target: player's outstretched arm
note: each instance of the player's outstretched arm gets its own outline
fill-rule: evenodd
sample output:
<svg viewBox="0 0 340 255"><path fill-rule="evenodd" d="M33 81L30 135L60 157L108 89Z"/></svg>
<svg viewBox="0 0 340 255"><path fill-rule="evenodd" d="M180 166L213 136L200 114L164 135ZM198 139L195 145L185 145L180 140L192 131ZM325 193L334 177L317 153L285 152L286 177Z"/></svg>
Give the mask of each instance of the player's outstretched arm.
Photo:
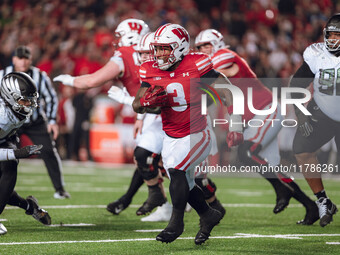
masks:
<svg viewBox="0 0 340 255"><path fill-rule="evenodd" d="M109 89L108 93L108 97L109 97L119 103L128 105L132 106L132 105L134 98L135 97L130 96L125 87L122 89L114 85Z"/></svg>
<svg viewBox="0 0 340 255"><path fill-rule="evenodd" d="M53 80L55 82L60 82L64 84L65 85L74 87L82 89L88 89L104 85L107 82L115 78L119 75L120 71L119 66L113 61L109 61L102 68L91 74L84 75L78 76L75 77L67 74L63 74L55 77Z"/></svg>
<svg viewBox="0 0 340 255"><path fill-rule="evenodd" d="M148 89L148 87L141 87L138 91L134 100L132 104L134 111L138 113L145 113L146 109L147 108L142 107L140 101L140 100L144 95L145 93Z"/></svg>
<svg viewBox="0 0 340 255"><path fill-rule="evenodd" d="M239 71L240 70L239 66L235 63L233 63L230 67L222 69L216 69L216 71L217 71L224 74L227 77L232 77L236 75Z"/></svg>
<svg viewBox="0 0 340 255"><path fill-rule="evenodd" d="M0 161L18 160L16 159L31 157L29 156L41 154L41 150L43 146L44 145L30 145L23 147L24 148L16 149L0 148Z"/></svg>

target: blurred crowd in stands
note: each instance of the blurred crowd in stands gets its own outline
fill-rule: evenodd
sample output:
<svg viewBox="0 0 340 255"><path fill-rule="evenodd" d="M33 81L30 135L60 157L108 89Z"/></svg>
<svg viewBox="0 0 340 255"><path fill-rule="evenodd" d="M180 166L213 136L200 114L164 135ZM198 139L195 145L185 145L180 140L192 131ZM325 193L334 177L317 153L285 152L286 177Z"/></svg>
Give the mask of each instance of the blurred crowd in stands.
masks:
<svg viewBox="0 0 340 255"><path fill-rule="evenodd" d="M66 0L3 0L0 9L0 36L1 46L0 64L2 68L10 63L12 53L15 47L20 44L30 45L34 50L34 64L45 71L51 76L61 73L69 73L75 75L94 71L104 64L113 53L114 29L121 20L132 17L139 18L146 21L153 30L166 23L178 23L186 27L193 39L203 29L214 28L220 31L225 37L226 42L249 62L259 77L288 77L301 62L301 53L307 45L322 39L322 30L327 20L332 14L340 11L340 2L329 0L258 0L239 1L235 0L146 0L142 1L136 0L128 1L124 0L86 0L82 1Z"/></svg>
<svg viewBox="0 0 340 255"><path fill-rule="evenodd" d="M215 28L223 34L227 44L247 61L260 78L289 78L302 62L302 51L311 43L323 40L323 28L328 18L340 11L340 3L335 0L248 0L244 1L232 0L92 0L1 0L0 5L0 70L10 64L13 51L19 45L27 45L33 50L33 64L46 72L52 78L61 73L76 75L94 72L105 64L113 54L116 40L114 36L114 30L121 21L127 18L138 18L144 20L153 32L161 25L169 22L183 25L190 32L192 48L196 36L202 29ZM59 85L56 89L58 91L61 103L65 103L65 98L69 98L77 92L66 89ZM61 123L66 129L68 124L64 118L61 106ZM106 93L105 87L100 91Z"/></svg>

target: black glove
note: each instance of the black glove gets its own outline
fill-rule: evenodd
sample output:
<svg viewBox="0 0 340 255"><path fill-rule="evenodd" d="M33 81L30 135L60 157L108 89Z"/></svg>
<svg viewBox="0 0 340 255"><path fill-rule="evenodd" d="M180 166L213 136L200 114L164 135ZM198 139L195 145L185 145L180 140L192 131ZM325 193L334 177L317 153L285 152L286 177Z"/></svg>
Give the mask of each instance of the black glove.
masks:
<svg viewBox="0 0 340 255"><path fill-rule="evenodd" d="M298 123L298 128L301 133L304 137L308 137L313 131L313 127L310 122L311 120L311 118L310 117L303 114L303 113L300 112L295 115L297 115Z"/></svg>
<svg viewBox="0 0 340 255"><path fill-rule="evenodd" d="M14 150L14 154L16 159L25 158L26 158L32 155L37 155L41 153L40 149L41 150L43 146L44 145L30 145L23 147L24 148Z"/></svg>

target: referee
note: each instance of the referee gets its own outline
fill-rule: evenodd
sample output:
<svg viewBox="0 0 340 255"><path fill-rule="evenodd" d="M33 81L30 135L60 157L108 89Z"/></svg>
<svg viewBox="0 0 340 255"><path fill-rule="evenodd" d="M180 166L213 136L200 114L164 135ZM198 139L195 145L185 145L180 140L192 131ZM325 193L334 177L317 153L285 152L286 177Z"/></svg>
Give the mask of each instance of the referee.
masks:
<svg viewBox="0 0 340 255"><path fill-rule="evenodd" d="M30 138L34 144L42 144L43 148L40 155L46 166L55 190L54 197L56 199L61 199L70 198L70 194L64 190L64 182L62 174L62 167L60 157L55 146L55 140L57 139L59 131L58 126L56 123L56 118L58 106L58 100L57 95L53 87L50 79L45 72L36 67L32 66L32 55L30 49L25 46L20 46L15 49L12 59L12 65L0 71L0 80L7 74L14 71L27 73L35 82L37 86L39 95L38 101L40 107L35 110L30 118L17 132L19 135L24 134Z"/></svg>

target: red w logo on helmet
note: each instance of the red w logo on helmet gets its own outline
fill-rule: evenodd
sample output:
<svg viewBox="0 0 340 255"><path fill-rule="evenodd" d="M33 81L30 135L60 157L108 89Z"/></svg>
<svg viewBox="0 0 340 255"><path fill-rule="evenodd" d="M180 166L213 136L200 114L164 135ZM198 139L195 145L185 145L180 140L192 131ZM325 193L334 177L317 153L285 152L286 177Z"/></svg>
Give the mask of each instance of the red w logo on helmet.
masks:
<svg viewBox="0 0 340 255"><path fill-rule="evenodd" d="M140 34L143 27L141 27L143 26L139 24L134 22L129 22L128 24L131 30L131 31L135 31L139 34Z"/></svg>
<svg viewBox="0 0 340 255"><path fill-rule="evenodd" d="M211 33L216 36L218 39L219 37L219 35L217 33L213 32Z"/></svg>
<svg viewBox="0 0 340 255"><path fill-rule="evenodd" d="M184 37L187 42L189 41L189 37L187 33L184 29L180 28L175 28L177 29L173 29L172 31L181 41Z"/></svg>

